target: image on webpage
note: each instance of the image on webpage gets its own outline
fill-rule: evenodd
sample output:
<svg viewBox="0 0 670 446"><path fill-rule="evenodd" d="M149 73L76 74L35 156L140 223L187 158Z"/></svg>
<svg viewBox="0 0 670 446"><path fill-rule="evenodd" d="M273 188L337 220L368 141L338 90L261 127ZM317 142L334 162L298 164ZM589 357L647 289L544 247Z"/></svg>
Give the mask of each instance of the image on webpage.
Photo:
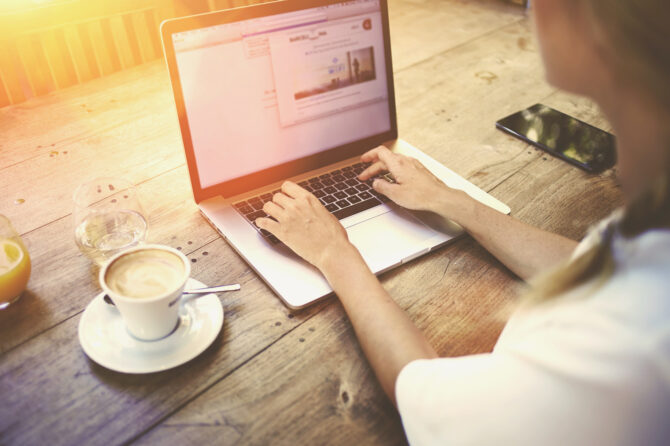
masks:
<svg viewBox="0 0 670 446"><path fill-rule="evenodd" d="M302 77L303 85L309 85L309 87L296 92L294 96L296 100L346 87L363 82L375 80L376 76L374 68L374 51L373 46L361 49L347 52L338 56L333 57L330 61L319 62L313 61L314 66L311 72L305 73Z"/></svg>
<svg viewBox="0 0 670 446"><path fill-rule="evenodd" d="M270 38L271 54L281 122L282 126L289 126L347 110L377 101L387 100L387 92L383 48L383 35L381 31L381 14L376 11L273 34Z"/></svg>

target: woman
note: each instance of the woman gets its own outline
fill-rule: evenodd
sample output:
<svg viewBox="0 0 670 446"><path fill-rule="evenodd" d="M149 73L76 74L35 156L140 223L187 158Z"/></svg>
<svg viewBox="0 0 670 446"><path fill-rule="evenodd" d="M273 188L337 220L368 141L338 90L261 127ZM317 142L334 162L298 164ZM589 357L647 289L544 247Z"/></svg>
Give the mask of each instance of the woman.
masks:
<svg viewBox="0 0 670 446"><path fill-rule="evenodd" d="M515 273L525 280L542 275L524 301L529 302L512 316L492 353L458 358L438 358L435 351L371 273L339 223L320 204L317 199L294 183L287 182L263 209L276 220L260 219L256 222L322 271L344 306L365 353L386 393L398 406L409 441L415 444L670 444L670 185L670 3L665 0L535 0L533 10L548 81L559 88L593 98L609 118L618 136L619 173L626 206L598 226L580 243L539 230L481 205L463 193L446 187L417 162L379 147L365 154L361 160L374 163L359 176L363 180L388 170L398 183L375 180L373 187L404 207L435 212L455 221Z"/></svg>

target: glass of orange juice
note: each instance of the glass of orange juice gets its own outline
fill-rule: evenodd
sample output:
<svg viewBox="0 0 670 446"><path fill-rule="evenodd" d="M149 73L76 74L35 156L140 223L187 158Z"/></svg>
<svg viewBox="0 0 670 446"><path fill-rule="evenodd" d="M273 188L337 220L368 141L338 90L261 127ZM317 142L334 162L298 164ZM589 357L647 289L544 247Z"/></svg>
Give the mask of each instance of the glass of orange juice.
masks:
<svg viewBox="0 0 670 446"><path fill-rule="evenodd" d="M27 249L7 218L0 214L0 310L7 308L8 306L19 299L25 289L29 279L31 268L30 258Z"/></svg>

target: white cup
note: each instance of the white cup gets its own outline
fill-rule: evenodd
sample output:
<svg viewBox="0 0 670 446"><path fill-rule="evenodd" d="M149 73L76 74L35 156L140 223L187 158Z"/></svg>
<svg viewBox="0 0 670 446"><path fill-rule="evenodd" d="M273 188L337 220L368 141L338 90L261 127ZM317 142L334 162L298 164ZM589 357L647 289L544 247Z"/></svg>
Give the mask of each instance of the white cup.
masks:
<svg viewBox="0 0 670 446"><path fill-rule="evenodd" d="M161 339L171 333L177 326L183 290L190 275L190 261L179 251L167 246L150 244L135 247L121 252L112 257L100 270L99 279L101 287L112 300L119 311L130 334L139 339L148 341Z"/></svg>

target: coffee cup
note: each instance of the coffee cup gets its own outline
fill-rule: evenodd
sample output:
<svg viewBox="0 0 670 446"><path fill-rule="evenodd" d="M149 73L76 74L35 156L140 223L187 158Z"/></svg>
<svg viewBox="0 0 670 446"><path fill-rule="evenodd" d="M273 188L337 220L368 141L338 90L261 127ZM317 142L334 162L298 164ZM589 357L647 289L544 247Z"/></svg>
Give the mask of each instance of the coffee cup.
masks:
<svg viewBox="0 0 670 446"><path fill-rule="evenodd" d="M161 339L169 334L176 328L179 318L179 310L183 291L190 274L190 261L179 251L167 246L150 244L135 247L121 252L112 257L101 269L99 275L100 284L105 293L110 297L120 312L129 333L138 339L148 341Z"/></svg>

